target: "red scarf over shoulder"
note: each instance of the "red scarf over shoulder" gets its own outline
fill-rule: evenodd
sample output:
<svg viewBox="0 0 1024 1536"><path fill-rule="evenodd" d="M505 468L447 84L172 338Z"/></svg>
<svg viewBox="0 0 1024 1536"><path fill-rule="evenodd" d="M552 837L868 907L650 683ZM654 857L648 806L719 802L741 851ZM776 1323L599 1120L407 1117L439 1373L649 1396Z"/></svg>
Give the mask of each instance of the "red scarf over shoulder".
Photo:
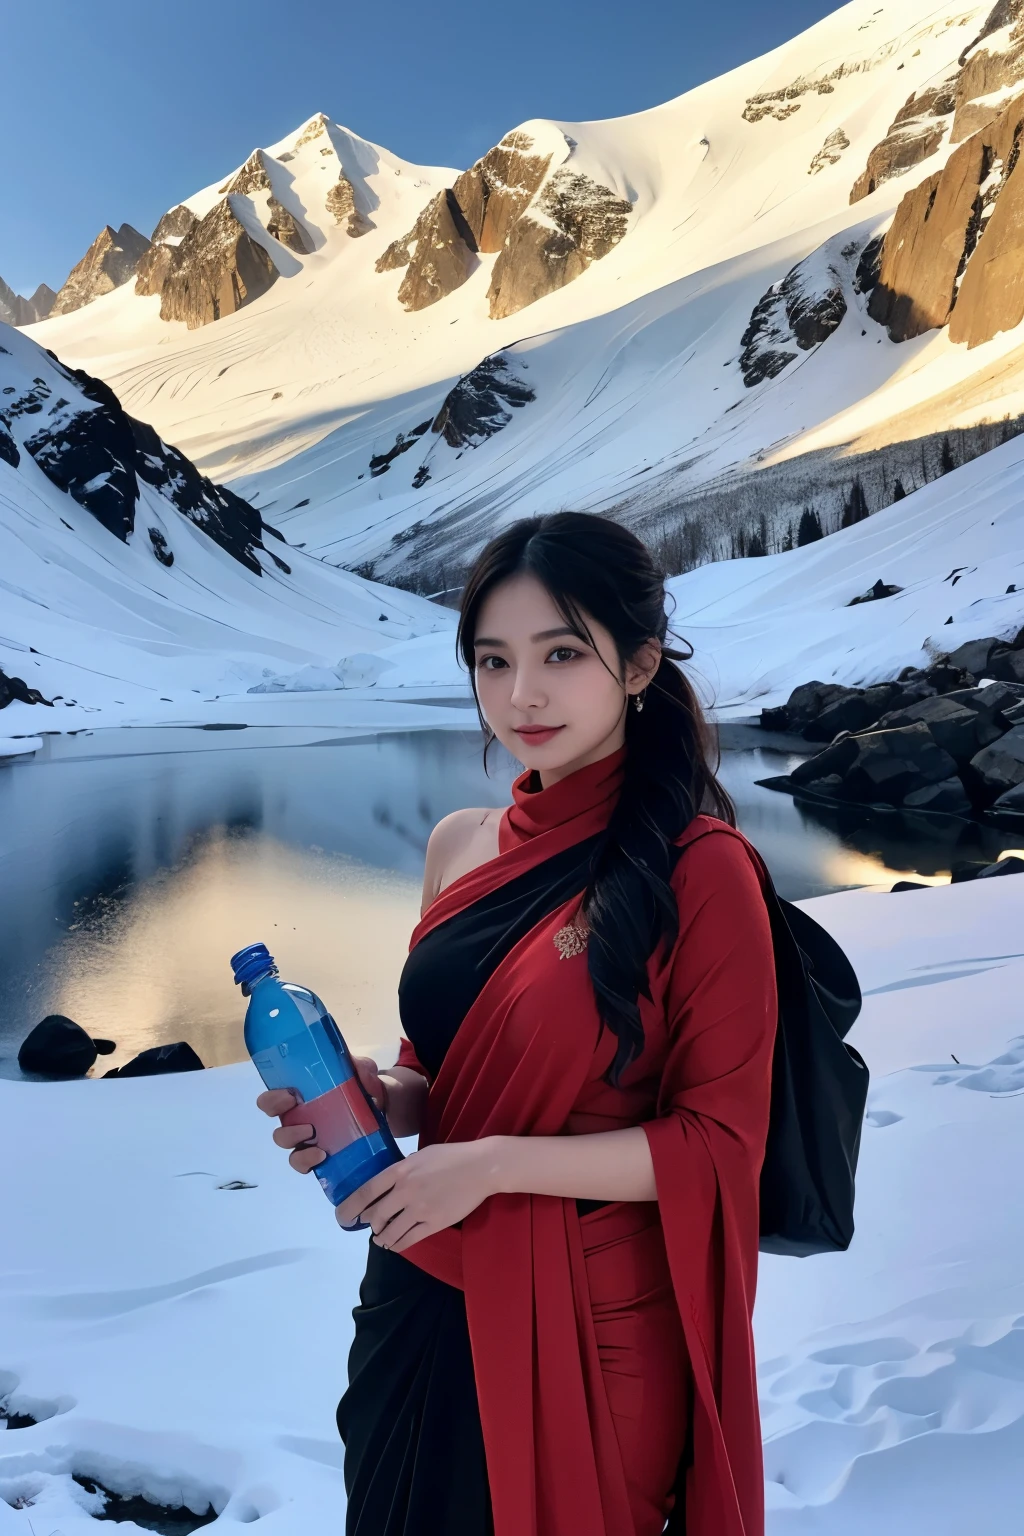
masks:
<svg viewBox="0 0 1024 1536"><path fill-rule="evenodd" d="M562 960L553 936L578 911L578 897L539 923L485 981L430 1088L420 1145L500 1134L549 1136L575 1130L642 1124L650 1142L667 1254L695 1383L693 1458L686 1489L687 1536L763 1536L763 1475L751 1327L758 1249L758 1181L767 1130L772 1047L777 1013L771 938L760 886L761 861L738 832L702 815L688 827L673 883L680 906L680 936L672 950L650 962L651 1001L640 1000L646 1047L616 1090L603 1081L616 1041L599 1021L584 954ZM404 1256L464 1292L497 1536L633 1536L632 1516L593 1334L579 1219L574 1200L520 1194L491 1196L461 1224L413 1245ZM622 785L622 751L540 792L530 792L526 773L513 786L514 802L501 820L498 856L444 888L415 930L410 944L507 881L605 827ZM399 1062L423 1071L406 1041Z"/></svg>

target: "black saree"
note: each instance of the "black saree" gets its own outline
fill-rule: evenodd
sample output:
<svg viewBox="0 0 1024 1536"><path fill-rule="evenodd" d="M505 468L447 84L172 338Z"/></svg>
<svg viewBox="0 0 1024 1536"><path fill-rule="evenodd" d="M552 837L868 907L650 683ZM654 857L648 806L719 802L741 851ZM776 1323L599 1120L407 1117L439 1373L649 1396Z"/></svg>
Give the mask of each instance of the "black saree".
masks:
<svg viewBox="0 0 1024 1536"><path fill-rule="evenodd" d="M371 1243L358 1306L354 1309L355 1333L349 1357L349 1385L337 1408L337 1425L345 1447L345 1477L348 1502L345 1536L491 1536L493 1530L484 1451L463 1292L433 1277L407 1259ZM598 833L512 879L430 931L410 952L398 987L402 1027L432 1079L437 1073L458 1029L489 976L536 925L586 887L592 857L604 835ZM602 1202L578 1202L581 1212L599 1208Z"/></svg>

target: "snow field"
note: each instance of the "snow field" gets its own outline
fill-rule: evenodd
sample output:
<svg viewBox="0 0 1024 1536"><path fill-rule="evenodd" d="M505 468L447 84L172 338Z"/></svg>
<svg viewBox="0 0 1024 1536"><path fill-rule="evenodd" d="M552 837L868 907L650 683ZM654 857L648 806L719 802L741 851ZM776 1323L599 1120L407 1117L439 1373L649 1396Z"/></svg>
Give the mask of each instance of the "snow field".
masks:
<svg viewBox="0 0 1024 1536"><path fill-rule="evenodd" d="M10 1405L42 1420L0 1438L0 1531L27 1536L83 1536L95 1528L72 1472L99 1477L109 1488L219 1511L217 1525L252 1524L281 1536L334 1536L343 1521L344 1492L335 1420L366 1238L340 1233L318 1186L293 1175L252 1102L260 1083L246 1064L165 1078L44 1084L0 1081L0 1100L10 1143L29 1154L6 1160L1 1179L8 1240L0 1268L0 1386ZM859 1171L857 1233L850 1253L801 1261L764 1257L756 1316L771 1536L795 1533L954 1536L1016 1529L1024 1432L1024 1253L1016 1219L1024 1123L1024 1045L1018 1000L1024 993L1024 882L1012 878L893 895L856 891L803 903L847 948L862 980L866 1005L852 1036L874 1069Z"/></svg>

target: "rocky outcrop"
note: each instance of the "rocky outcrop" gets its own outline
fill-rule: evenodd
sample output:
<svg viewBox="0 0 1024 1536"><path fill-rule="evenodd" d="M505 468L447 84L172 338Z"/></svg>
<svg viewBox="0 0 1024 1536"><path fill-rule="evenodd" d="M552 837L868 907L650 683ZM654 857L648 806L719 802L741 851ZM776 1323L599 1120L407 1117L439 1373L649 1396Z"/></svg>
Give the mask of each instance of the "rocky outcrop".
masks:
<svg viewBox="0 0 1024 1536"><path fill-rule="evenodd" d="M79 263L74 267L53 302L51 314L61 314L71 312L122 285L135 275L140 261L150 245L149 240L125 222L116 232L108 225L103 228Z"/></svg>
<svg viewBox="0 0 1024 1536"><path fill-rule="evenodd" d="M52 701L45 698L40 691L30 687L19 677L9 676L0 669L0 709L5 708L14 701L30 705L38 704L53 707Z"/></svg>
<svg viewBox="0 0 1024 1536"><path fill-rule="evenodd" d="M510 228L493 269L488 294L491 319L506 317L573 281L593 263L608 254L626 233L632 205L608 188L566 166L561 168L547 181L533 204Z"/></svg>
<svg viewBox="0 0 1024 1536"><path fill-rule="evenodd" d="M26 298L16 293L0 278L0 321L18 327L29 325L46 318L51 310L57 295L45 284L40 284L30 298Z"/></svg>
<svg viewBox="0 0 1024 1536"><path fill-rule="evenodd" d="M432 425L433 432L442 435L446 443L453 448L477 446L504 428L512 420L512 411L535 401L535 393L518 372L522 365L508 354L499 352L485 359L459 381L449 393Z"/></svg>
<svg viewBox="0 0 1024 1536"><path fill-rule="evenodd" d="M276 197L271 196L268 202L268 214L267 227L268 233L290 249L300 254L310 254L315 247L309 232L297 217L290 212Z"/></svg>
<svg viewBox="0 0 1024 1536"><path fill-rule="evenodd" d="M374 226L371 220L357 208L352 184L342 170L339 174L337 182L329 189L325 197L325 207L332 215L338 225L345 224L347 235L357 238L370 231Z"/></svg>
<svg viewBox="0 0 1024 1536"><path fill-rule="evenodd" d="M741 338L740 368L748 388L775 377L797 357L799 350L811 350L827 339L840 325L848 309L843 289L843 258L829 244L802 261L763 295L754 309L747 327Z"/></svg>
<svg viewBox="0 0 1024 1536"><path fill-rule="evenodd" d="M987 672L993 659L1003 653L1024 658L1024 629L1009 643L989 639L972 642L923 671L907 667L898 680L860 689L813 682L795 689L786 706L762 712L762 727L800 733L808 740L829 742L825 749L796 767L789 775L764 781L767 786L827 801L898 805L907 809L965 816L992 810L1016 812L1016 805L1000 803L1024 784L1024 683L991 682L979 687L957 662L967 661Z"/></svg>
<svg viewBox="0 0 1024 1536"><path fill-rule="evenodd" d="M956 104L956 75L947 81L910 96L892 123L885 138L870 151L866 169L854 184L850 196L851 205L865 198L890 179L902 175L934 154L940 147L948 129Z"/></svg>
<svg viewBox="0 0 1024 1536"><path fill-rule="evenodd" d="M224 198L191 228L173 252L171 264L162 286L160 315L163 320L183 320L191 330L233 313L266 292L277 279L278 272L266 250L251 237L234 212L230 198Z"/></svg>
<svg viewBox="0 0 1024 1536"><path fill-rule="evenodd" d="M398 299L408 311L418 311L445 297L464 283L476 265L475 241L452 190L447 189L436 194L421 213L409 234L389 246L376 263L376 271L383 272L403 267L408 269L398 291Z"/></svg>
<svg viewBox="0 0 1024 1536"><path fill-rule="evenodd" d="M816 175L828 167L837 163L841 158L844 151L850 147L850 141L843 129L839 128L830 133L826 138L820 150L813 156L809 166L808 175Z"/></svg>
<svg viewBox="0 0 1024 1536"><path fill-rule="evenodd" d="M154 244L169 240L177 240L185 236L197 221L197 216L185 204L179 204L163 214L153 232L151 238Z"/></svg>
<svg viewBox="0 0 1024 1536"><path fill-rule="evenodd" d="M218 189L220 194L250 194L257 191L272 190L271 182L266 163L265 151L256 148L242 167Z"/></svg>
<svg viewBox="0 0 1024 1536"><path fill-rule="evenodd" d="M609 252L625 234L632 206L609 189L565 165L549 175L552 153L534 153L534 138L520 129L512 133L426 206L409 234L391 243L376 263L378 273L407 268L398 296L408 310L421 309L448 295L465 282L476 265L477 252L498 252L487 294L491 318L507 317L568 283Z"/></svg>
<svg viewBox="0 0 1024 1536"><path fill-rule="evenodd" d="M512 228L539 189L550 166L551 155L533 154L534 139L521 129L507 134L503 140L456 180L453 191L479 250L484 253L495 253L501 251Z"/></svg>
<svg viewBox="0 0 1024 1536"><path fill-rule="evenodd" d="M189 1042L179 1041L173 1043L147 1049L141 1052L120 1068L104 1072L104 1078L126 1078L200 1070L204 1070L204 1064Z"/></svg>
<svg viewBox="0 0 1024 1536"><path fill-rule="evenodd" d="M80 1025L63 1015L49 1015L32 1029L19 1048L18 1061L21 1071L53 1079L63 1079L85 1076L95 1062L98 1054L109 1054L117 1048L113 1041L102 1039L93 1040Z"/></svg>
<svg viewBox="0 0 1024 1536"><path fill-rule="evenodd" d="M262 542L269 530L257 510L232 492L211 482L180 452L162 441L152 427L127 415L109 386L80 370L68 368L36 348L39 372L31 381L10 366L8 355L0 356L1 421L21 452L27 452L47 478L99 521L110 533L126 542L134 532L141 483L150 486L163 500L172 523L176 513L186 518L254 574L262 575L261 552L287 570L287 565ZM149 543L156 559L166 566L173 562L166 517L162 528L149 531Z"/></svg>
<svg viewBox="0 0 1024 1536"><path fill-rule="evenodd" d="M878 279L869 304L869 314L887 327L892 340L902 341L952 321L950 338L975 346L1024 319L1024 287L1019 272L1024 246L1021 212L1024 201L1024 182L1015 176L1024 124L1024 96L1012 100L988 126L958 146L942 169L904 197L884 241Z"/></svg>
<svg viewBox="0 0 1024 1536"><path fill-rule="evenodd" d="M999 0L989 15L980 35L961 57L961 67L956 96L956 112L951 135L952 142L957 143L987 126L998 115L1001 105L993 96L1024 81L1024 3L1020 0ZM997 33L1007 32L1001 47L996 44Z"/></svg>

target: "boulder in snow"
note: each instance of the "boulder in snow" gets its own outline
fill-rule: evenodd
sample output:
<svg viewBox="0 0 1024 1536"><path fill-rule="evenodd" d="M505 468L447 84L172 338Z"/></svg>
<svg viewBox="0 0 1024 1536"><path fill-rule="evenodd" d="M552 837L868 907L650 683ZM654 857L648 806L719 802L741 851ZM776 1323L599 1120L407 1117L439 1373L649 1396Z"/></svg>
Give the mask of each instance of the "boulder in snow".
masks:
<svg viewBox="0 0 1024 1536"><path fill-rule="evenodd" d="M1016 725L1006 734L977 754L970 762L971 779L978 785L986 802L991 805L1006 794L1024 783L1024 725Z"/></svg>
<svg viewBox="0 0 1024 1536"><path fill-rule="evenodd" d="M80 1025L62 1014L49 1015L31 1030L19 1049L18 1064L23 1071L52 1078L71 1078L84 1076L96 1061L98 1046Z"/></svg>
<svg viewBox="0 0 1024 1536"><path fill-rule="evenodd" d="M144 1050L119 1069L112 1069L104 1074L105 1078L125 1078L200 1070L204 1070L204 1064L188 1042L180 1041Z"/></svg>

